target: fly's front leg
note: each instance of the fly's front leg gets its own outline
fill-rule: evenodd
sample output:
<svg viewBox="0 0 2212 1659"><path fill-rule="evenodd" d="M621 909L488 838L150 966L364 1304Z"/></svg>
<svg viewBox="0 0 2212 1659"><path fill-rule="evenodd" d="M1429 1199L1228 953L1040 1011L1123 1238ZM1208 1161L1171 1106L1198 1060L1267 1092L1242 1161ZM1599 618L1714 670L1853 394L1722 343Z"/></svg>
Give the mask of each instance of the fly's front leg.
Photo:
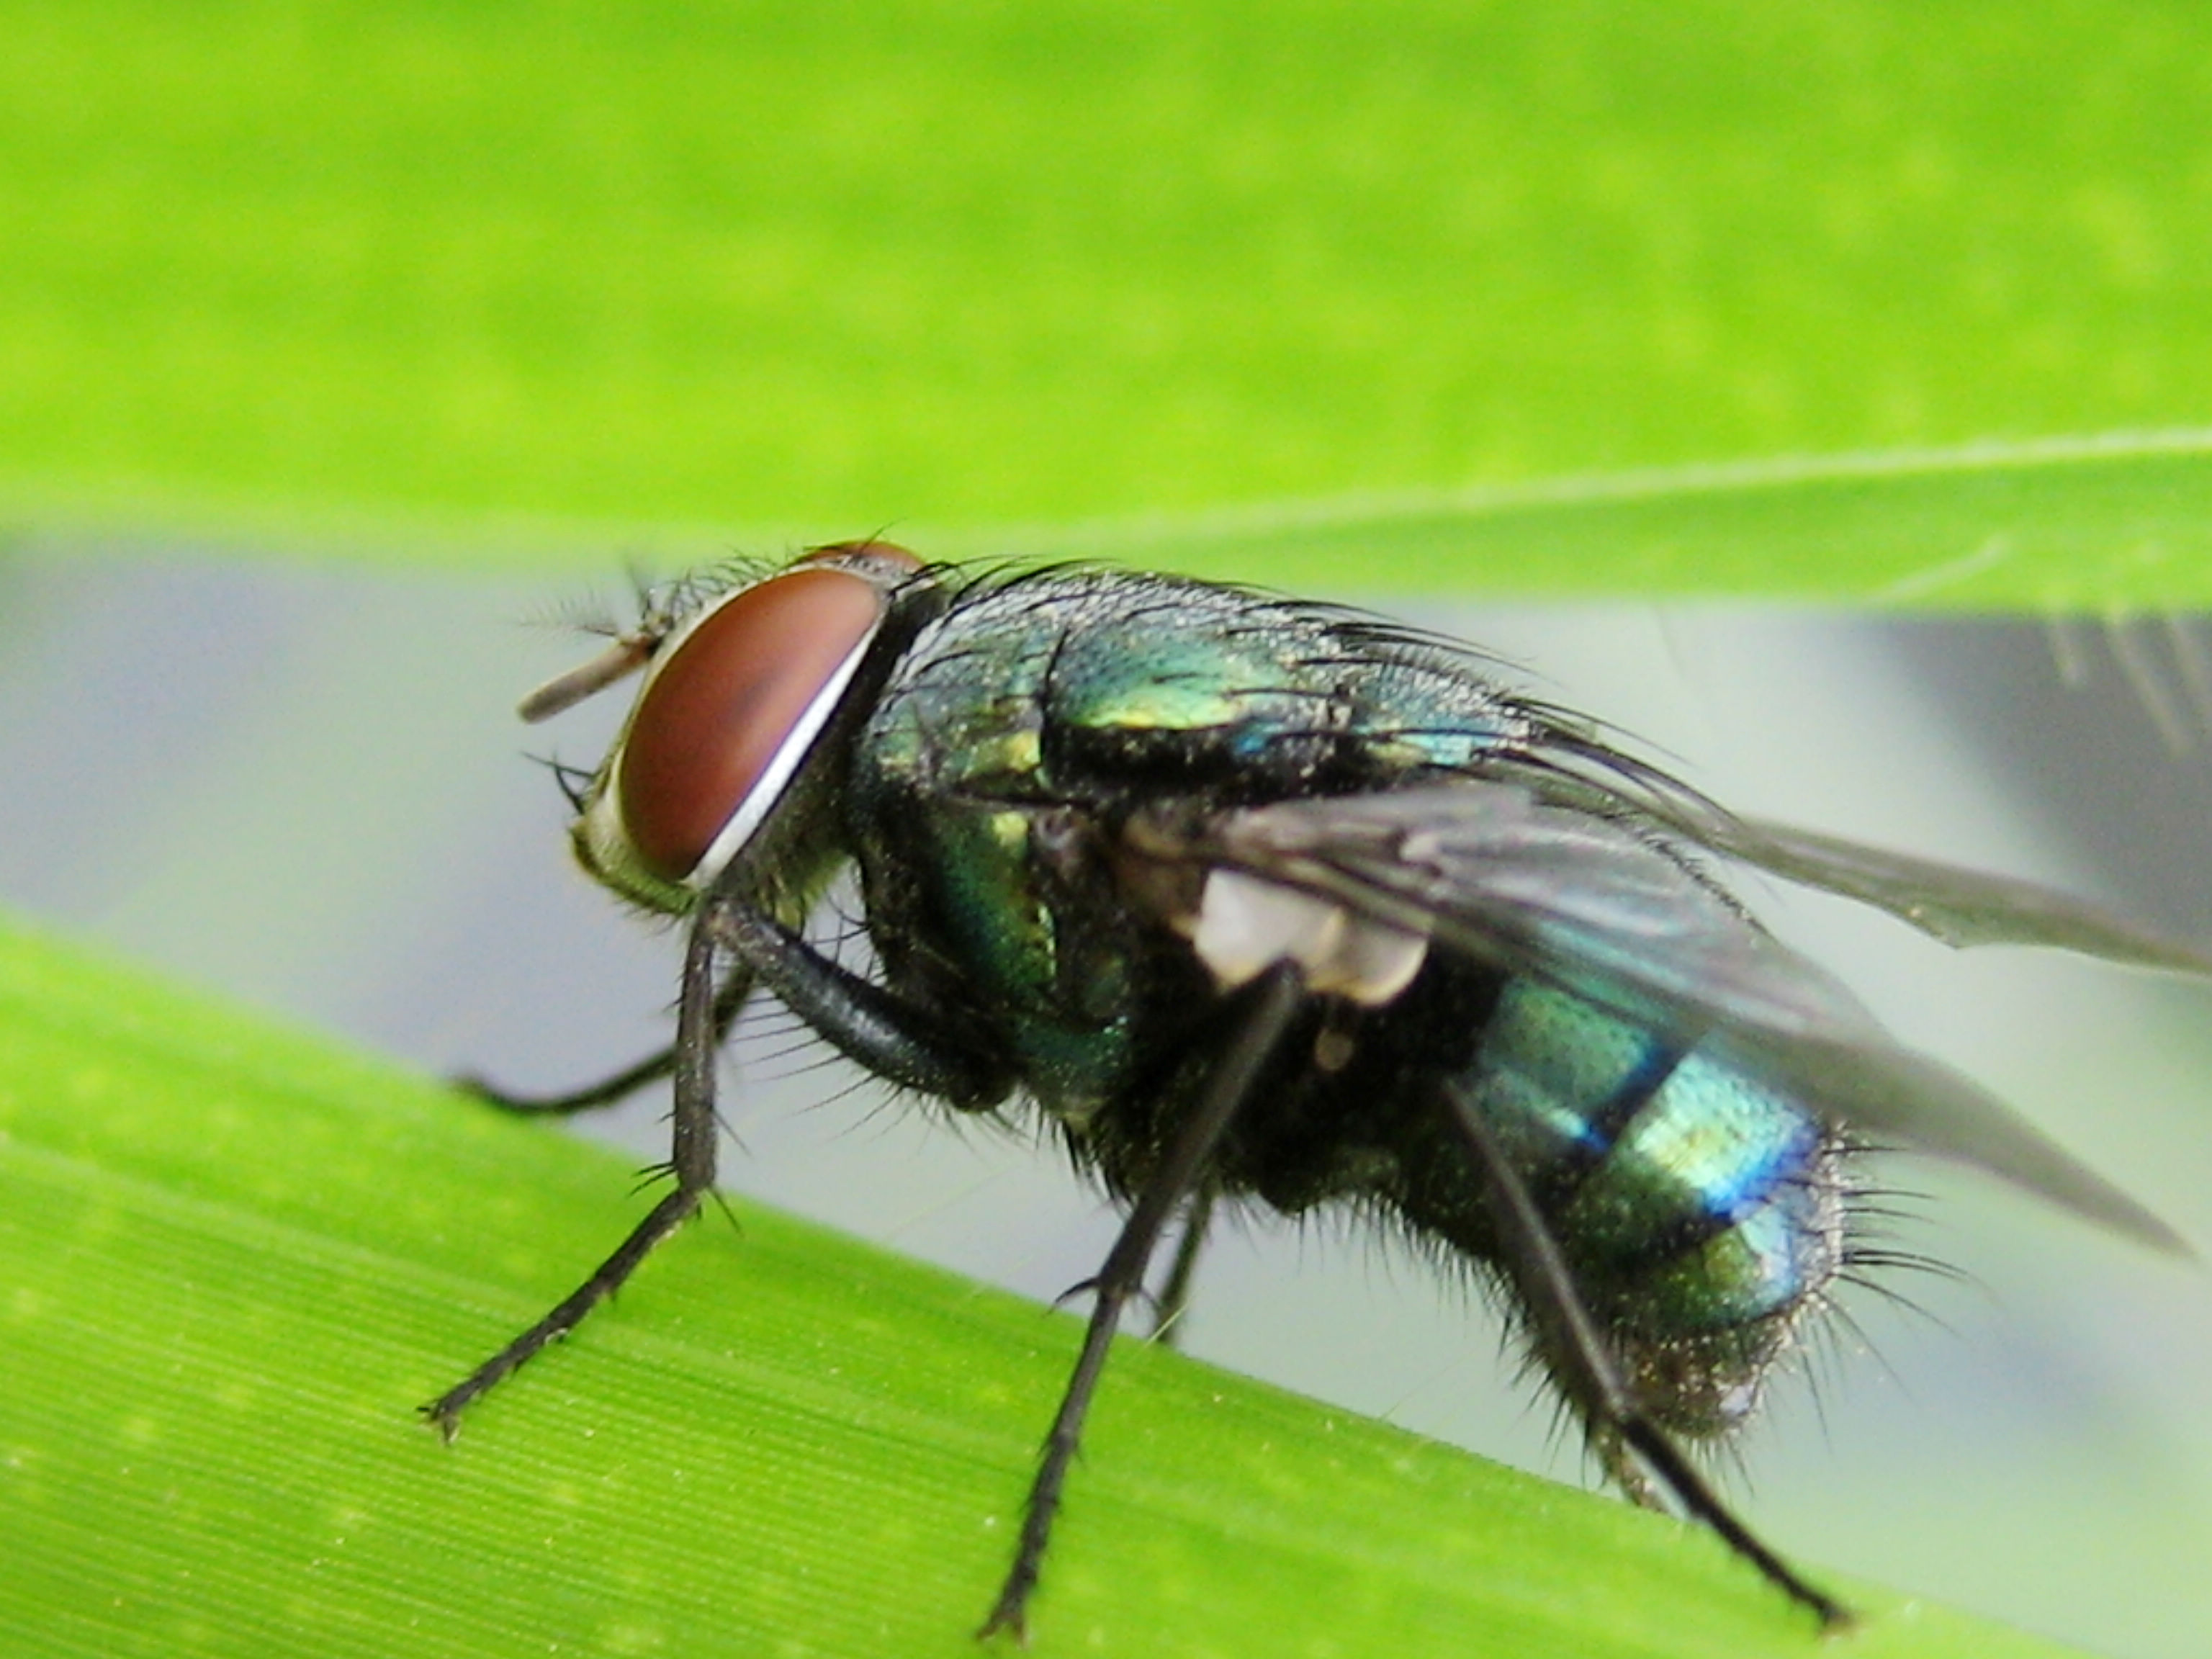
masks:
<svg viewBox="0 0 2212 1659"><path fill-rule="evenodd" d="M683 970L677 1036L669 1062L674 1079L671 1153L667 1170L676 1182L615 1250L569 1296L447 1393L422 1409L450 1440L465 1408L549 1345L576 1327L594 1308L617 1291L650 1253L696 1212L715 1176L714 1066L720 1024L714 980L715 945L712 931L702 919L691 930Z"/></svg>
<svg viewBox="0 0 2212 1659"><path fill-rule="evenodd" d="M1094 1308L1079 1358L1047 1439L1028 1498L1016 1555L995 1604L978 1635L1005 1632L1023 1638L1026 1604L1036 1584L1069 1467L1079 1446L1081 1431L1125 1303L1142 1291L1146 1272L1166 1224L1204 1184L1213 1152L1305 999L1303 981L1296 967L1282 963L1268 972L1218 1062L1194 1113L1187 1120L1136 1204L1098 1274L1086 1287L1094 1292Z"/></svg>
<svg viewBox="0 0 2212 1659"><path fill-rule="evenodd" d="M1607 1465L1618 1471L1631 1451L1687 1513L1709 1526L1778 1588L1812 1612L1832 1631L1851 1624L1850 1610L1801 1577L1723 1504L1668 1435L1645 1414L1610 1345L1589 1314L1551 1229L1479 1108L1456 1084L1443 1087L1449 1115L1485 1188L1504 1267L1529 1316L1535 1336L1558 1380L1589 1426ZM1649 1501L1649 1485L1634 1477L1625 1482L1632 1494Z"/></svg>
<svg viewBox="0 0 2212 1659"><path fill-rule="evenodd" d="M848 1057L888 1082L944 1099L960 1109L982 1109L1003 1100L1012 1085L1012 1069L981 1036L963 1031L948 1011L920 1006L836 963L775 920L738 902L708 900L698 924L793 1013Z"/></svg>
<svg viewBox="0 0 2212 1659"><path fill-rule="evenodd" d="M508 1091L473 1073L454 1078L454 1085L500 1110L526 1116L565 1116L609 1106L672 1074L677 1067L677 1047L672 1045L594 1083L559 1095L532 1095ZM713 1044L718 1048L724 1042L754 987L750 974L735 971L726 978L714 1000Z"/></svg>

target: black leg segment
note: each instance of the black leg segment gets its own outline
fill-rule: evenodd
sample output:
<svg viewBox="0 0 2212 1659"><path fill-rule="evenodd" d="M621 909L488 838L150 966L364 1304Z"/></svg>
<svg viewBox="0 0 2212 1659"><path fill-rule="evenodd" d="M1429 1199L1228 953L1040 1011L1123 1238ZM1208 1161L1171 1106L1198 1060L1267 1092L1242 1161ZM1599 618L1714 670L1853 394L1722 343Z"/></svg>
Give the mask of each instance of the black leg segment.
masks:
<svg viewBox="0 0 2212 1659"><path fill-rule="evenodd" d="M700 924L791 1012L848 1057L888 1082L945 1099L957 1109L975 1109L998 1104L1012 1087L1012 1068L975 1041L962 1041L958 1021L949 1011L918 1006L829 958L777 921L737 900L709 898L701 908Z"/></svg>
<svg viewBox="0 0 2212 1659"><path fill-rule="evenodd" d="M1202 1185L1193 1194L1184 1210L1175 1254L1154 1305L1154 1321L1150 1335L1154 1341L1170 1347L1178 1346L1180 1324L1188 1308L1197 1265L1206 1243L1216 1202L1212 1187Z"/></svg>
<svg viewBox="0 0 2212 1659"><path fill-rule="evenodd" d="M611 1255L562 1302L422 1411L450 1440L465 1408L551 1343L574 1328L597 1306L616 1292L652 1251L694 1214L714 1184L715 1171L714 1066L718 1036L725 1024L714 985L714 942L705 925L694 925L686 954L678 1008L678 1036L669 1061L675 1079L669 1171L676 1182Z"/></svg>
<svg viewBox="0 0 2212 1659"><path fill-rule="evenodd" d="M1666 1432L1645 1415L1610 1345L1588 1311L1552 1231L1481 1112L1458 1085L1447 1083L1442 1089L1449 1115L1482 1182L1504 1268L1526 1311L1551 1372L1601 1443L1614 1440L1632 1450L1686 1513L1709 1526L1778 1589L1816 1614L1825 1627L1838 1630L1853 1622L1848 1609L1802 1577L1730 1512Z"/></svg>
<svg viewBox="0 0 2212 1659"><path fill-rule="evenodd" d="M1141 1292L1151 1258L1170 1219L1203 1186L1212 1154L1304 1000L1304 981L1294 966L1283 963L1269 971L1226 1047L1193 1115L1181 1126L1166 1157L1139 1197L1097 1278L1089 1285L1096 1298L1084 1344L1046 1441L1028 1498L1016 1554L995 1604L978 1633L1024 1635L1026 1604L1036 1584L1069 1467L1079 1446L1082 1428L1125 1303Z"/></svg>
<svg viewBox="0 0 2212 1659"><path fill-rule="evenodd" d="M579 1090L552 1095L531 1095L508 1091L473 1073L454 1078L454 1085L496 1109L522 1116L567 1116L611 1105L674 1073L677 1050L673 1045ZM740 970L729 975L717 994L714 1006L714 1042L718 1048L727 1036L755 986L750 974Z"/></svg>

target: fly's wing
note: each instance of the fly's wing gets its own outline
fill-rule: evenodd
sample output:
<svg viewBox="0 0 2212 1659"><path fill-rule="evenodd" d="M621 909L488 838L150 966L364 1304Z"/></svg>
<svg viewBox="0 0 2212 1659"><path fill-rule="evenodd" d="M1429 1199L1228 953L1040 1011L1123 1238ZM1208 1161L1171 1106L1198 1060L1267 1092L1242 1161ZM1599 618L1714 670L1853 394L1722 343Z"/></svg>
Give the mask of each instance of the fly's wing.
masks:
<svg viewBox="0 0 2212 1659"><path fill-rule="evenodd" d="M1900 1048L1838 979L1772 938L1626 809L1613 817L1548 799L1516 783L1482 781L1376 795L1294 801L1193 818L1162 811L1132 823L1129 840L1143 858L1208 872L1222 869L1329 902L1390 933L1425 938L1511 972L1528 974L1792 1090L1814 1110L1877 1140L1905 1142L1978 1166L2099 1223L2162 1249L2187 1252L2170 1229L1954 1069ZM2005 884L1986 878L1968 908L1982 909ZM1916 866L1903 861L1883 867L1898 884Z"/></svg>
<svg viewBox="0 0 2212 1659"><path fill-rule="evenodd" d="M1955 949L2008 943L2057 948L2133 966L2212 976L2212 957L2118 918L2075 896L2027 882L1910 856L1786 825L1738 817L1709 809L1695 818L1668 819L1669 823L1706 846L1799 884L1826 890L1879 908Z"/></svg>
<svg viewBox="0 0 2212 1659"><path fill-rule="evenodd" d="M1534 755L1495 763L1539 800L1605 817L1628 817L1782 878L1878 908L1954 949L2007 943L2061 949L2130 966L2212 976L2212 955L2135 925L2073 895L2033 883L1883 849L1807 830L1735 815L1679 780L1562 727L1543 733Z"/></svg>

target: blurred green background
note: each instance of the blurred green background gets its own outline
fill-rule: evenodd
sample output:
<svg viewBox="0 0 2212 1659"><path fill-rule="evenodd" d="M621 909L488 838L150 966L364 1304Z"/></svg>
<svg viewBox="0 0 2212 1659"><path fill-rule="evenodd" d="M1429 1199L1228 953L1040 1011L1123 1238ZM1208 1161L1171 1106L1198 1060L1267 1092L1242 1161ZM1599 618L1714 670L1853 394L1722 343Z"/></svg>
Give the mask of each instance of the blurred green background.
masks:
<svg viewBox="0 0 2212 1659"><path fill-rule="evenodd" d="M933 552L1093 551L1354 598L1395 594L1537 662L1595 708L1693 756L1692 780L1833 830L2074 879L2205 937L2207 643L2166 615L2212 600L2212 21L2187 4L1507 6L1462 4L0 4L0 901L424 1064L533 1064L556 1083L650 1041L669 969L560 872L555 805L505 720L511 696L574 647L503 623L556 611L586 577L889 528ZM2193 1406L2212 1348L2203 1283L1949 1187L1933 1253L1965 1261L1996 1295L1928 1293L1963 1339L1878 1332L1901 1382L1862 1358L1832 1366L1833 1448L1802 1402L1753 1448L1750 1511L1796 1547L2133 1656L2203 1651L2212 1460ZM2112 1000L2094 974L2008 994L1976 963L1967 1002L1934 1015L1933 970L1876 963L1858 982L1911 1035L1974 1066L2209 1244L2201 998ZM1231 1261L1193 1336L1206 1352L1543 1464L1543 1425L1488 1368L1488 1335L1353 1255L1332 1288ZM1102 1220L1085 1200L990 1169L896 1200L778 1137L767 1112L732 1179L992 1276L1045 1296L1087 1269ZM2079 608L2094 619L1877 630L1646 605L1753 598ZM1421 1355L1356 1387L1320 1378L1297 1351L1368 1344ZM1613 600L1605 617L1442 611L1437 592ZM936 1203L981 1213L953 1237Z"/></svg>
<svg viewBox="0 0 2212 1659"><path fill-rule="evenodd" d="M614 526L812 532L884 525L987 528L1717 461L2195 425L2212 374L2212 172L2204 140L2212 21L2189 4L1816 5L1127 3L126 4L0 6L0 502L20 526L261 527L288 547L313 530L400 521L410 533L356 538L381 556L437 556L477 566L538 546L497 526L526 519L574 549Z"/></svg>

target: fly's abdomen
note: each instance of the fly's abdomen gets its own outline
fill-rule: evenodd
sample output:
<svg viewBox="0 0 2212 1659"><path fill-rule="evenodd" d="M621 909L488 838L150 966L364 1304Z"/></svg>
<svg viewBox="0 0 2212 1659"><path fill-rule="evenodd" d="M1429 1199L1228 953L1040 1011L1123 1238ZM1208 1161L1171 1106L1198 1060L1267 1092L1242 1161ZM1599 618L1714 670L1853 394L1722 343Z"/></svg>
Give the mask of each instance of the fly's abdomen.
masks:
<svg viewBox="0 0 2212 1659"><path fill-rule="evenodd" d="M1502 993L1476 1060L1473 1094L1513 1157L1568 1259L1589 1310L1608 1333L1651 1415L1680 1433L1720 1434L1753 1410L1764 1377L1789 1346L1797 1316L1817 1307L1844 1260L1848 1192L1844 1147L1837 1133L1788 1095L1694 1047L1686 1049L1569 994L1534 981L1516 979Z"/></svg>

